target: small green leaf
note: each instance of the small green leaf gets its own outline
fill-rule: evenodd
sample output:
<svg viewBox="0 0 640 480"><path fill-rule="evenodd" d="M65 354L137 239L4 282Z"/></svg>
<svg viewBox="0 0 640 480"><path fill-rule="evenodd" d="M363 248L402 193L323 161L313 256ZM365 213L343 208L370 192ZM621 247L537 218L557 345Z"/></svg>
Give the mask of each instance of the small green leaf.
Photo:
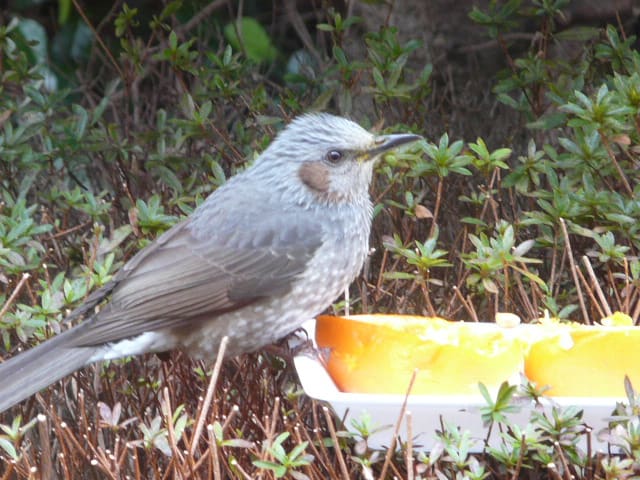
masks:
<svg viewBox="0 0 640 480"><path fill-rule="evenodd" d="M242 51L246 54L247 58L257 63L269 63L274 61L278 55L278 51L273 44L268 34L262 25L258 21L251 17L243 17L237 24L229 23L224 28L224 35L228 42L238 51Z"/></svg>
<svg viewBox="0 0 640 480"><path fill-rule="evenodd" d="M12 443L7 439L5 438L0 438L0 448L6 452L13 460L18 460L19 458L16 450Z"/></svg>
<svg viewBox="0 0 640 480"><path fill-rule="evenodd" d="M328 32L332 32L336 30L335 29L332 25L324 23L321 23L316 25L317 30Z"/></svg>
<svg viewBox="0 0 640 480"><path fill-rule="evenodd" d="M415 276L417 275L409 273L405 272L386 272L384 273L384 277L385 279L396 280L413 280L417 277Z"/></svg>

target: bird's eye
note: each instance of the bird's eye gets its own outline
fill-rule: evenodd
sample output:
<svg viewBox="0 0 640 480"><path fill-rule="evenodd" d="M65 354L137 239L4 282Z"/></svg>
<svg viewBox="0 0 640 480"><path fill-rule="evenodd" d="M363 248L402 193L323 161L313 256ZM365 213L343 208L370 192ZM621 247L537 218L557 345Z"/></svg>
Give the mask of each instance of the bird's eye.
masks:
<svg viewBox="0 0 640 480"><path fill-rule="evenodd" d="M336 150L332 150L328 152L326 157L329 162L334 163L334 164L339 162L342 158L344 154L340 151Z"/></svg>

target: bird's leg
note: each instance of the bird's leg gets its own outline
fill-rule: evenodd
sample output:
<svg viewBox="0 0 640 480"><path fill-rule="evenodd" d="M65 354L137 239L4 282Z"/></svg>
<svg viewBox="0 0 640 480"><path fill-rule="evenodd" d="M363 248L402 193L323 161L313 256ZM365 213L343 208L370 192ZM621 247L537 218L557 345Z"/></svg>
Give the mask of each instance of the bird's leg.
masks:
<svg viewBox="0 0 640 480"><path fill-rule="evenodd" d="M281 358L288 362L293 360L293 358L301 354L313 354L316 350L311 339L308 336L306 330L299 328L278 342L267 346L263 348L264 352Z"/></svg>

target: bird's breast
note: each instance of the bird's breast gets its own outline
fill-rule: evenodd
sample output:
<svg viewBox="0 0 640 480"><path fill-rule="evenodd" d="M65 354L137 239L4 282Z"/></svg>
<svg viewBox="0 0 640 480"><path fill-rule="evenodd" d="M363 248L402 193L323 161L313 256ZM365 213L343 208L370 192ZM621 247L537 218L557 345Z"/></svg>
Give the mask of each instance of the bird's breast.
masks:
<svg viewBox="0 0 640 480"><path fill-rule="evenodd" d="M340 212L325 211L322 217L317 217L323 228L323 241L309 261L303 272L293 283L290 290L284 295L261 300L236 311L218 317L190 338L182 342L189 354L204 357L215 357L217 346L224 335L229 336L228 355L234 355L254 351L287 335L309 319L318 315L333 303L355 279L361 270L367 255L371 220L371 208L367 205Z"/></svg>

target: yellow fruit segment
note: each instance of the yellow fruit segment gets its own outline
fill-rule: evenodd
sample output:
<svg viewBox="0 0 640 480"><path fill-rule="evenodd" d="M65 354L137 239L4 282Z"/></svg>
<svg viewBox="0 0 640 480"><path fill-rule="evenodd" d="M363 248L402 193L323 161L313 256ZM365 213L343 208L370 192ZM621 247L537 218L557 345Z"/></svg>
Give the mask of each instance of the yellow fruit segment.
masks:
<svg viewBox="0 0 640 480"><path fill-rule="evenodd" d="M600 396L621 397L625 396L624 385L624 376L628 375L636 391L640 386L640 329L632 327L623 327L577 326L533 344L525 361L525 375L538 385L551 387L546 394L552 396L575 396L596 397Z"/></svg>

